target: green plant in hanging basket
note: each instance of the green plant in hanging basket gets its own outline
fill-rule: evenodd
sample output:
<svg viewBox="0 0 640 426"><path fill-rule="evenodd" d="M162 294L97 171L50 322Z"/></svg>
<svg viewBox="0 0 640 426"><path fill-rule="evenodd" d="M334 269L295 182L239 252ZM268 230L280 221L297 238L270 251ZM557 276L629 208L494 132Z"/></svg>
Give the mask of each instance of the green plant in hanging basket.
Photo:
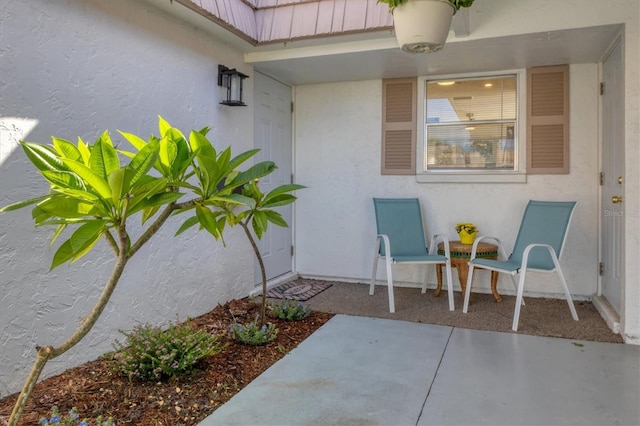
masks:
<svg viewBox="0 0 640 426"><path fill-rule="evenodd" d="M378 0L378 3L383 3L388 4L390 11L397 7L410 1L411 0ZM474 0L449 0L449 2L453 4L457 11L458 10L463 7L469 7L472 5Z"/></svg>

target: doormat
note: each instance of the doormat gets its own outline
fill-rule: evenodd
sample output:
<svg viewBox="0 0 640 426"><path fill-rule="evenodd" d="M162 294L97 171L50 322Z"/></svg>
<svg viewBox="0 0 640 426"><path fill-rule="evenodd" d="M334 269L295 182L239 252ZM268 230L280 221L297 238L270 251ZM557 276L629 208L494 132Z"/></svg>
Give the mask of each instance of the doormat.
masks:
<svg viewBox="0 0 640 426"><path fill-rule="evenodd" d="M270 298L280 299L284 298L290 300L305 301L332 286L332 284L320 281L312 280L295 280L270 289L267 293L267 297Z"/></svg>

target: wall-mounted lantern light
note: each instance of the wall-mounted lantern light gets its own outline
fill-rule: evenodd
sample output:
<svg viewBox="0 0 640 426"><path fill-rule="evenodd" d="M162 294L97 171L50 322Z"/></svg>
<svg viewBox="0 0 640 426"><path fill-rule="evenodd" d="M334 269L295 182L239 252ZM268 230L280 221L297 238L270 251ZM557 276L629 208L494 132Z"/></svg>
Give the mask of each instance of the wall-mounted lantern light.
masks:
<svg viewBox="0 0 640 426"><path fill-rule="evenodd" d="M223 65L218 65L218 86L225 87L226 89L226 99L219 103L228 106L246 106L242 99L243 93L243 79L250 77L234 69L230 69Z"/></svg>

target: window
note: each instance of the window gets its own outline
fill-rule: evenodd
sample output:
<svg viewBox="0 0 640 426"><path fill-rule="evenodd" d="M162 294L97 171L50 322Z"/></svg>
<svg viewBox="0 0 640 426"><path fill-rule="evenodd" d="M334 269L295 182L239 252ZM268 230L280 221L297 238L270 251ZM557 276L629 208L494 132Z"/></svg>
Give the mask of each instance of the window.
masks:
<svg viewBox="0 0 640 426"><path fill-rule="evenodd" d="M512 75L501 77L427 82L426 99L426 170L453 170L457 171L476 170L514 170L514 130L517 124L516 107L516 77Z"/></svg>
<svg viewBox="0 0 640 426"><path fill-rule="evenodd" d="M482 74L383 80L382 131L382 175L415 174L418 182L526 182L527 173L552 174L569 173L569 65Z"/></svg>
<svg viewBox="0 0 640 426"><path fill-rule="evenodd" d="M421 142L423 146L419 166L419 181L454 181L458 182L473 181L524 181L523 164L518 161L521 157L518 114L520 110L519 74L514 72L498 75L443 78L427 78L423 80L423 110L420 116L424 117L424 127Z"/></svg>

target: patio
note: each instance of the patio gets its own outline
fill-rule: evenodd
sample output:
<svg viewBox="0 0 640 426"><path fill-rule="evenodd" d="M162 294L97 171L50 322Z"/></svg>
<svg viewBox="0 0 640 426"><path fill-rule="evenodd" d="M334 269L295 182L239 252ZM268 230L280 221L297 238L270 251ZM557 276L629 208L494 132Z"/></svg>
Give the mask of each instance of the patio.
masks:
<svg viewBox="0 0 640 426"><path fill-rule="evenodd" d="M433 55L408 56L399 50L387 14L376 1L166 0L73 0L62 2L27 0L2 5L4 45L1 124L0 177L4 205L42 193L42 180L33 179L17 140L49 143L51 135L70 140L93 140L107 129L122 144L118 130L145 135L156 133L158 113L184 131L209 126L220 150L230 145L235 153L262 147L277 164L285 179L305 186L284 231L283 247L285 271L269 273L271 278L288 273L346 281L364 280L371 272L371 249L375 226L371 197L420 197L429 234L443 231L452 239L457 221L474 221L484 234L498 236L511 243L524 206L529 199L571 199L579 202L563 265L571 279L571 293L582 300L615 294L616 313L606 318L628 343L639 344L639 211L638 79L639 9L637 0L517 0L480 0L456 20L469 22L466 37L455 27L445 49ZM421 81L518 72L524 85L526 69L568 63L570 72L571 164L569 174L529 174L526 183L460 182L421 182L422 174L388 175L381 173L383 81L404 77ZM132 264L100 323L83 344L46 368L45 377L83 363L109 350L119 331L138 323L166 324L176 314L193 317L233 298L241 298L253 291L255 282L254 257L242 234L233 232L222 246L203 233L187 238L173 238L170 231L155 241L145 260ZM0 397L19 390L33 359L33 347L68 337L104 285L109 273L109 247L101 244L88 263L77 262L62 273L46 273L52 254L44 229L35 230L30 216L17 212L5 214L0 223L0 270L3 301L0 364L12 367L0 369ZM365 286L355 286L326 308L338 313L407 321L410 327L446 327L454 337L471 322L520 342L537 333L583 341L605 340L590 337L603 323L592 326L585 305L577 304L580 323L573 322L563 300L558 301L556 328L543 330L550 311L534 311L535 301L526 303L518 335L509 331L513 310L513 296L497 306L487 294L476 294L466 316L461 312L462 298L456 293L456 312L446 312L446 294L436 299L415 289L397 289L397 314L388 314L386 289L381 287L369 298ZM624 196L624 204L614 206L599 184L605 140L602 130L608 110L625 119L615 140L626 168L605 173L619 191L610 195ZM274 43L254 45L238 35L244 28L221 26L221 17L201 10L214 3L249 8L257 19L237 20L256 24ZM283 129L277 153L263 147L261 107L264 91L273 91L272 100L283 98ZM219 64L247 74L244 109L219 105L225 90L216 84ZM614 264L600 255L607 227L615 220L627 233L612 253L623 260L618 286L610 286L598 273ZM606 107L600 93L604 62L616 41L624 61L614 66L625 93L614 97L616 109ZM299 10L330 5L337 15L319 14L337 24L320 39L305 31L326 28L298 18ZM274 13L274 3L292 19L259 27L257 17ZM554 293L551 281L539 278L528 290L535 295ZM401 283L417 283L421 278L409 270L397 275ZM311 301L319 306L338 286ZM380 23L376 28L353 28L354 23ZM601 336L621 339L606 328ZM450 345L440 349L446 360ZM382 320L370 319L367 324L382 324ZM410 153L423 158L421 148ZM559 357L558 365L572 366ZM488 290L488 278L479 290ZM574 327L577 334L563 335ZM520 140L526 140L522 124Z"/></svg>
<svg viewBox="0 0 640 426"><path fill-rule="evenodd" d="M422 294L420 288L395 287L396 313L389 313L386 286L377 285L373 296L369 296L369 285L365 284L327 281L332 286L306 301L314 310L331 313L380 318L461 328L512 333L511 329L515 300L515 296L504 294L502 303L496 303L492 294L472 292L468 314L463 314L462 309L463 295L458 291L454 292L455 311L451 312L448 308L446 287L438 297L434 297L434 289L428 288L426 293ZM518 334L532 335L614 343L623 343L621 336L612 332L591 302L573 300L580 321L573 321L565 299L557 299L525 297L526 306L521 308L521 320ZM309 280L299 277L296 282L326 282L319 280ZM488 279L488 273L485 278L481 273L480 278Z"/></svg>
<svg viewBox="0 0 640 426"><path fill-rule="evenodd" d="M584 425L639 424L640 414L637 397L640 392L639 347L635 346L483 331L383 319L337 315L283 359L279 361L201 423L201 426L223 424L297 425L346 424L414 425L447 424L526 425L575 424Z"/></svg>

